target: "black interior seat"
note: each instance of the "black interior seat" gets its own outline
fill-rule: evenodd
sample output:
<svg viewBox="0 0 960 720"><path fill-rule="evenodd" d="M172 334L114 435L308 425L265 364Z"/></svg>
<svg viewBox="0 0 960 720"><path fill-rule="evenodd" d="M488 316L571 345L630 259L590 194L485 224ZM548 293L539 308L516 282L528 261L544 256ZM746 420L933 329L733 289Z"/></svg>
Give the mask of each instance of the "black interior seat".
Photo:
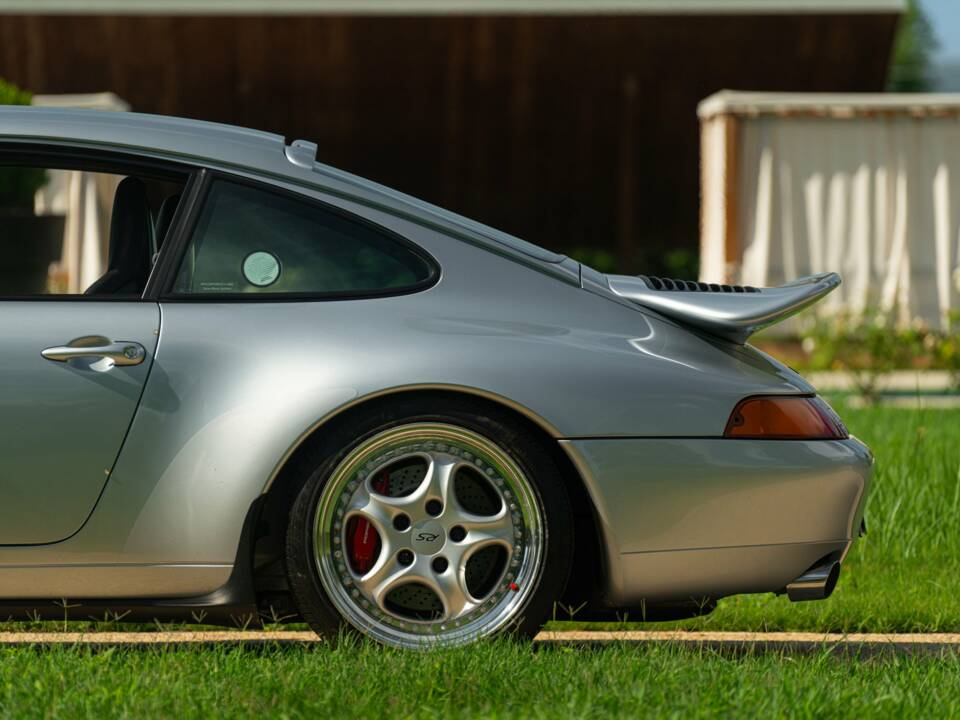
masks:
<svg viewBox="0 0 960 720"><path fill-rule="evenodd" d="M119 183L115 195L111 217L108 270L85 291L85 295L139 295L144 289L151 267L151 240L153 229L145 185L138 177L127 177Z"/></svg>
<svg viewBox="0 0 960 720"><path fill-rule="evenodd" d="M154 231L154 236L156 240L156 246L158 250L161 248L171 224L182 195L178 193L165 198L161 206L157 218Z"/></svg>

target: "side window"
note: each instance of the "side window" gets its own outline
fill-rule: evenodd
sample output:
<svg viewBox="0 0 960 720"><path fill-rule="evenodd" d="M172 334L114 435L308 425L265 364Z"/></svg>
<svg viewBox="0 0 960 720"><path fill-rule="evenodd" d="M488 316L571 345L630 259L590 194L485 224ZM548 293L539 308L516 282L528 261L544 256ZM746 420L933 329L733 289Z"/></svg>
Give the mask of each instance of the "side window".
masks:
<svg viewBox="0 0 960 720"><path fill-rule="evenodd" d="M183 183L142 176L82 169L4 164L0 159L0 238L4 244L0 257L0 298L26 298L44 296L139 297L144 290L158 244L165 232L162 217L171 218Z"/></svg>
<svg viewBox="0 0 960 720"><path fill-rule="evenodd" d="M245 185L217 179L212 185L178 272L173 289L176 294L315 294L319 295L356 294L398 291L416 286L432 277L433 269L427 261L404 243L375 228L309 202Z"/></svg>

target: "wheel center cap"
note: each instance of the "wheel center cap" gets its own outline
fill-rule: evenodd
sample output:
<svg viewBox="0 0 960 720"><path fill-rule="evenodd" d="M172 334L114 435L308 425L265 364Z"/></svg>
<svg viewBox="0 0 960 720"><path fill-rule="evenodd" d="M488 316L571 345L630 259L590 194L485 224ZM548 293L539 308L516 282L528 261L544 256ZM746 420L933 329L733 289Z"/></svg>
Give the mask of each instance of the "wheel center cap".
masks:
<svg viewBox="0 0 960 720"><path fill-rule="evenodd" d="M436 554L443 546L446 538L444 530L438 521L432 520L427 520L416 525L412 528L411 535L411 543L412 547L416 552L428 555Z"/></svg>

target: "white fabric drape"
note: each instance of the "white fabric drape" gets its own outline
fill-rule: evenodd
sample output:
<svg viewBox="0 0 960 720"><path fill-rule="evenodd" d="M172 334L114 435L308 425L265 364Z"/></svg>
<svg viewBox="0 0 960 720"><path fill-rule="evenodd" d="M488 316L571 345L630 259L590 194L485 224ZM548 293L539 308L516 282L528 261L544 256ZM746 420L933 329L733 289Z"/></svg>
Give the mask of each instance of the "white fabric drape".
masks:
<svg viewBox="0 0 960 720"><path fill-rule="evenodd" d="M39 215L56 214L65 216L63 248L59 265L59 270L66 283L65 292L74 294L81 293L106 271L108 256L108 241L113 198L120 176L79 171L47 170L48 183L35 196L35 210Z"/></svg>
<svg viewBox="0 0 960 720"><path fill-rule="evenodd" d="M822 313L878 307L896 313L901 323L918 317L934 327L943 324L950 308L959 308L960 252L960 122L955 115L912 117L907 114L879 113L848 118L763 115L739 119L736 193L738 246L743 248L739 266L733 262L735 281L755 286L776 285L807 274L839 270L846 282L818 308ZM704 273L717 274L717 263L708 263ZM720 280L702 275L701 280Z"/></svg>
<svg viewBox="0 0 960 720"><path fill-rule="evenodd" d="M108 258L108 240L113 197L118 183L121 177L109 174L51 169L47 171L47 183L35 195L35 210L39 215L56 214L65 216L64 239L58 274L65 280L64 293L81 293L104 273ZM131 109L127 103L112 93L61 95L34 95L33 104L38 106L123 111Z"/></svg>

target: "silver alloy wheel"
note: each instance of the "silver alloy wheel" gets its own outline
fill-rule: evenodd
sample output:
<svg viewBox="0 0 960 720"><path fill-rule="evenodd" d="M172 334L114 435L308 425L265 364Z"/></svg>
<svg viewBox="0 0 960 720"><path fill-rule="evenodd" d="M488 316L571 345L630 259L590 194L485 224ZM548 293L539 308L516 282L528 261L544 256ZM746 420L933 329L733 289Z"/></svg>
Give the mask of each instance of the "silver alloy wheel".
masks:
<svg viewBox="0 0 960 720"><path fill-rule="evenodd" d="M321 494L315 518L315 553L321 584L335 607L351 625L382 643L403 647L462 643L493 633L515 618L539 583L544 546L544 525L538 496L519 466L495 443L466 428L440 423L411 423L382 432L356 446L333 471ZM367 527L377 531L376 554L369 569L358 564L355 538Z"/></svg>

